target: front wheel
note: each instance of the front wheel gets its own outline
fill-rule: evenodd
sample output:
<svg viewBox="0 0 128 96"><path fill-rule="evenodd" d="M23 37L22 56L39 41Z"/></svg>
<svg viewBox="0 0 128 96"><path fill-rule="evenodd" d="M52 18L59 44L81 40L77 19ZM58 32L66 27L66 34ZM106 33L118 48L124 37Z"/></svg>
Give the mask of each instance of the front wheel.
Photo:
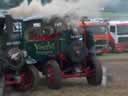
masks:
<svg viewBox="0 0 128 96"><path fill-rule="evenodd" d="M92 85L96 86L101 84L102 82L102 75L103 75L101 63L100 64L99 60L94 60L95 62L94 61L95 64L94 65L93 72L91 76L87 77L87 80L90 85Z"/></svg>
<svg viewBox="0 0 128 96"><path fill-rule="evenodd" d="M22 78L20 83L16 85L16 89L22 91L30 90L31 89L35 89L37 87L40 80L39 72L38 71L36 67L32 65L27 65L20 74L21 78Z"/></svg>
<svg viewBox="0 0 128 96"><path fill-rule="evenodd" d="M48 85L49 88L53 89L57 89L61 88L62 84L62 80L61 71L59 64L54 60L50 60L49 62L48 60L47 66L47 70L46 77Z"/></svg>

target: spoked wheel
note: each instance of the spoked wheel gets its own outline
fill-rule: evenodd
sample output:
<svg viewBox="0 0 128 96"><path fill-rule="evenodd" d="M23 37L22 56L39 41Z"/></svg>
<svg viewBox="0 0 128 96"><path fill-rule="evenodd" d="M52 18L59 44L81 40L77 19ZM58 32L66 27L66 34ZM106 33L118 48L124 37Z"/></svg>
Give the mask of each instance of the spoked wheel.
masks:
<svg viewBox="0 0 128 96"><path fill-rule="evenodd" d="M16 89L20 91L24 91L36 88L38 85L40 79L38 71L35 66L31 65L28 65L22 73L21 71L21 80L20 84L18 84L16 85Z"/></svg>
<svg viewBox="0 0 128 96"><path fill-rule="evenodd" d="M49 62L48 60L47 67L47 72L46 77L48 85L49 88L53 89L57 89L61 88L62 84L62 82L61 71L58 63L54 60L50 60Z"/></svg>
<svg viewBox="0 0 128 96"><path fill-rule="evenodd" d="M103 75L101 63L100 64L99 60L95 59L94 62L94 69L92 70L94 70L91 76L87 77L87 80L90 85L92 85L96 86L101 84L102 82L102 75Z"/></svg>

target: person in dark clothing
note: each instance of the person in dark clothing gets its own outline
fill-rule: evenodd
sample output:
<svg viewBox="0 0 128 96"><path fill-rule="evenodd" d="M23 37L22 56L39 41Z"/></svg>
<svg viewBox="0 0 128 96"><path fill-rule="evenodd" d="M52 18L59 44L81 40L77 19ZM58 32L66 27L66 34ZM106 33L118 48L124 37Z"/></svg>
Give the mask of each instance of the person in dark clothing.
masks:
<svg viewBox="0 0 128 96"><path fill-rule="evenodd" d="M87 25L83 22L85 21L81 21L79 26L82 30L81 29L81 34L83 34L83 42L85 42L85 45L88 50L88 54L90 55L94 55L95 56L96 55L95 46L95 42L93 36L93 32L92 32L89 30L88 29L86 26Z"/></svg>
<svg viewBox="0 0 128 96"><path fill-rule="evenodd" d="M6 42L6 38L7 38L4 31L5 18L4 17L0 17L0 79L2 77L3 73L5 66L4 68L5 64L3 63L3 59L5 54Z"/></svg>
<svg viewBox="0 0 128 96"><path fill-rule="evenodd" d="M3 29L4 29L5 19L4 17L0 17L0 96L4 96L4 85L5 87L4 79L4 75L5 67L6 65L4 61L5 49L6 44L5 41L6 43L5 39L8 37L6 37Z"/></svg>
<svg viewBox="0 0 128 96"><path fill-rule="evenodd" d="M95 42L93 36L93 32L92 32L89 30L85 29L86 31L86 37L87 43L86 41L87 45L86 43L88 49L88 53L94 55L96 55L95 46Z"/></svg>
<svg viewBox="0 0 128 96"><path fill-rule="evenodd" d="M82 40L82 36L78 27L74 27L69 30L67 32L66 39L67 37L70 42L68 42L68 47L66 48L66 52L65 53L69 60L70 60L71 64L69 65L73 66L74 70L74 72L81 72L81 69L80 68L83 61L83 59L84 61L87 55L87 48L84 47L84 44Z"/></svg>
<svg viewBox="0 0 128 96"><path fill-rule="evenodd" d="M66 31L67 34L65 38L69 38L66 40L70 40L69 44L68 42L68 47L66 49L65 55L66 53L66 55L72 63L71 62L71 66L73 66L75 70L75 72L81 72L80 67L82 63L83 65L83 62L86 62L87 56L91 57L91 58L95 56L95 43L93 37L93 32L92 32L89 30L87 28L84 22L82 22L83 24L83 26L76 27L76 26L72 28L69 29L71 30Z"/></svg>
<svg viewBox="0 0 128 96"><path fill-rule="evenodd" d="M3 50L5 47L5 39L6 39L4 30L2 29L4 29L4 25L5 19L4 17L0 17L0 50Z"/></svg>

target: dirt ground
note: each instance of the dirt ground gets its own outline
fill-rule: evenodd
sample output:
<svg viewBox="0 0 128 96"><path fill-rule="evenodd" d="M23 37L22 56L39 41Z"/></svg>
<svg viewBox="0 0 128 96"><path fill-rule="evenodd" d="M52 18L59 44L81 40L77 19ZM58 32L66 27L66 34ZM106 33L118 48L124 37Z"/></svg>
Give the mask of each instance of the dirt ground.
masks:
<svg viewBox="0 0 128 96"><path fill-rule="evenodd" d="M54 90L48 89L46 85L43 83L43 79L42 82L37 90L31 92L27 92L23 94L21 94L14 92L12 92L16 94L11 96L29 96L128 96L128 53L126 54L111 54L107 55L99 56L98 57L101 61L104 67L105 66L107 68L108 74L109 72L112 76L112 82L110 79L109 81L107 85L108 86L101 86L97 87L89 86L86 81L86 78L74 79L68 79L63 81L63 88L59 90Z"/></svg>

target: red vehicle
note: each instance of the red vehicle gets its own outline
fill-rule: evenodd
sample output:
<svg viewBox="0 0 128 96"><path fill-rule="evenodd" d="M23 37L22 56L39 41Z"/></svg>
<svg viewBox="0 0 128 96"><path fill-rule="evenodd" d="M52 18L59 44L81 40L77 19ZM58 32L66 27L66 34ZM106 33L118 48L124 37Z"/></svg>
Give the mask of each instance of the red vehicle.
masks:
<svg viewBox="0 0 128 96"><path fill-rule="evenodd" d="M109 31L108 35L109 39L109 44L114 52L122 52L127 51L128 47L128 21L109 21Z"/></svg>
<svg viewBox="0 0 128 96"><path fill-rule="evenodd" d="M91 33L92 31L94 35L94 39L96 44L96 50L97 54L100 54L109 52L109 48L108 44L109 46L108 41L108 37L107 33L108 29L108 23L107 22L99 21L87 21L85 22L88 28L89 31L90 29Z"/></svg>
<svg viewBox="0 0 128 96"><path fill-rule="evenodd" d="M13 33L16 32L16 29L21 29L22 26L22 29L22 35L20 40L20 45L16 44L14 44L14 42L9 43L7 47L7 55L6 57L0 56L3 57L0 61L7 67L3 68L4 72L3 76L5 79L5 87L8 86L14 86L16 89L26 91L27 89L36 88L40 80L38 72L40 71L46 78L47 84L49 88L58 89L62 87L62 80L68 78L78 78L85 77L88 82L88 84L96 86L100 85L102 82L103 73L102 70L102 64L97 58L95 54L95 50L92 50L95 45L93 41L93 35L88 32L82 28L83 30L78 31L80 30L67 29L70 27L64 22L64 20L58 17L53 17L49 19L44 18L40 17L29 17L25 18L22 22L21 28L20 26L21 24L13 23L11 22L10 17L8 17L6 23L5 32L8 32L9 36L10 36L9 32ZM16 38L17 40L17 36L12 35L7 42L12 40ZM15 30L11 31L7 31L11 28ZM16 25L14 29L12 25ZM76 34L76 33L80 33L81 34ZM82 41L81 39L82 36Z"/></svg>

